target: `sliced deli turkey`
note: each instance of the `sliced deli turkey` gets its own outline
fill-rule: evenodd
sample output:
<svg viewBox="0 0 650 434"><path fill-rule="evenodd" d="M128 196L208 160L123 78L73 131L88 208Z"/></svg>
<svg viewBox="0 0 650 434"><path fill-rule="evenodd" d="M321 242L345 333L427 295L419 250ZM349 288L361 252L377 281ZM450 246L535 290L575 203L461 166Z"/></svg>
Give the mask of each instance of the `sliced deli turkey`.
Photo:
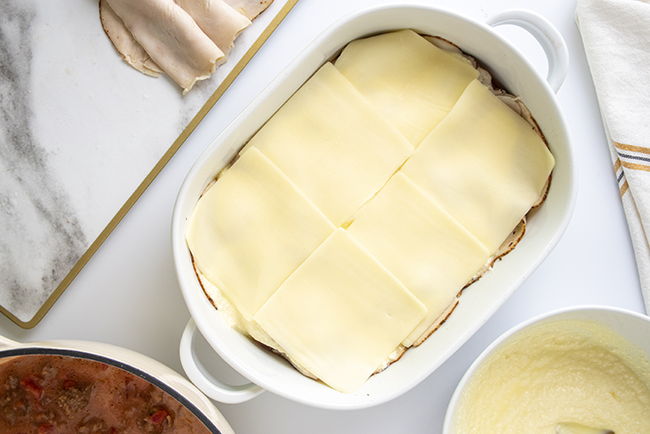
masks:
<svg viewBox="0 0 650 434"><path fill-rule="evenodd" d="M162 72L166 73L183 88L183 94L187 93L197 81L209 78L218 66L226 61L228 53L234 45L235 38L252 23L243 12L236 9L223 0L100 0L100 15L102 26L117 50L129 64L139 71L152 76L157 76ZM265 9L271 2L263 2L258 5L255 16Z"/></svg>

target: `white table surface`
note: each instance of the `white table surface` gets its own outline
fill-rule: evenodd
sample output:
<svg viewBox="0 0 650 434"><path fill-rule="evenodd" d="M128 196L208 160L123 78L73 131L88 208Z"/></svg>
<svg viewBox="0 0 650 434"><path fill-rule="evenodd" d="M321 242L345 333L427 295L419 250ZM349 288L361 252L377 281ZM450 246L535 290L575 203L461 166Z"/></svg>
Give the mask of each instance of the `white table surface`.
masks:
<svg viewBox="0 0 650 434"><path fill-rule="evenodd" d="M480 20L507 9L526 8L540 13L556 26L567 42L571 58L569 73L557 96L568 122L578 163L579 194L572 220L562 240L542 265L492 318L454 355L422 383L395 400L369 409L342 412L317 409L295 403L266 392L247 403L234 405L216 403L236 432L242 434L269 433L441 433L447 404L460 378L477 355L494 339L511 327L531 317L563 307L587 304L614 306L645 313L631 244L594 91L579 32L574 21L575 2L556 0L539 1L505 0L439 0L431 3ZM170 227L173 204L184 177L197 157L228 124L311 40L340 17L367 6L389 2L366 0L301 0L212 110L41 322L34 329L23 330L4 317L0 317L0 334L21 342L61 339L80 339L112 343L146 354L182 373L178 352L180 337L189 316L177 283L171 254ZM545 74L546 61L542 50L524 30L503 25L497 29L524 51ZM212 363L214 375L231 382L244 381L205 346L203 353L204 363Z"/></svg>

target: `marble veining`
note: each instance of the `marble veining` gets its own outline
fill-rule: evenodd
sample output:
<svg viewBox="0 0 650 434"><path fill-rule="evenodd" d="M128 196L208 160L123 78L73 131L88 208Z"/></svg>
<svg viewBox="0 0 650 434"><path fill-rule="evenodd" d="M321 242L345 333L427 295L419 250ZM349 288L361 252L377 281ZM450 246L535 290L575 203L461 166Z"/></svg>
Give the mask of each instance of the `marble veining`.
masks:
<svg viewBox="0 0 650 434"><path fill-rule="evenodd" d="M22 323L30 323L84 254L121 209L199 111L286 4L288 0L277 0L238 37L226 63L209 79L198 83L186 96L182 96L181 89L166 76L155 79L139 73L124 62L104 33L99 20L98 0L0 0L0 305Z"/></svg>
<svg viewBox="0 0 650 434"><path fill-rule="evenodd" d="M46 151L36 143L33 133L31 99L29 95L32 57L31 48L32 28L37 12L32 4L16 0L5 0L0 5L0 109L1 126L0 141L0 234L0 303L8 310L20 316L38 309L45 301L88 247L87 236L83 233L66 193L51 175ZM29 224L38 221L40 230L35 234Z"/></svg>

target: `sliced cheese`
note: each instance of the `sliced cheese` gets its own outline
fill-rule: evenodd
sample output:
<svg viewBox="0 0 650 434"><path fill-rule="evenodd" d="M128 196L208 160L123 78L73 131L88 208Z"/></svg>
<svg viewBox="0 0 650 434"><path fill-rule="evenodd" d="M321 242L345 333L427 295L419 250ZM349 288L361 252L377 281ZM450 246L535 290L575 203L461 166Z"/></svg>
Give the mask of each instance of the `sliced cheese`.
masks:
<svg viewBox="0 0 650 434"><path fill-rule="evenodd" d="M375 107L402 132L413 145L417 146L426 135L444 118L470 82L478 76L478 71L465 61L458 59L435 46L411 30L401 30L351 42L346 47L334 64L368 100Z"/></svg>
<svg viewBox="0 0 650 434"><path fill-rule="evenodd" d="M236 162L200 199L189 221L186 237L189 248L200 271L228 297L246 319L250 320L257 311L281 284L335 229L327 219L295 187L274 165L255 148L250 148Z"/></svg>
<svg viewBox="0 0 650 434"><path fill-rule="evenodd" d="M373 257L346 233L345 229L337 229L283 284L255 316L255 319L288 354L324 382L340 392L351 393L361 387L377 368L426 315L426 308L391 274Z"/></svg>
<svg viewBox="0 0 650 434"><path fill-rule="evenodd" d="M414 154L401 169L408 177L429 194L447 211L494 253L543 192L550 173L554 166L554 158L543 141L530 125L498 99L478 81L472 81L450 113L423 141Z"/></svg>
<svg viewBox="0 0 650 434"><path fill-rule="evenodd" d="M275 164L332 222L335 226L339 226L364 203L376 193L414 150L408 141L374 109L365 100L351 84L328 62L290 98L286 103L249 142L248 146L255 146Z"/></svg>
<svg viewBox="0 0 650 434"><path fill-rule="evenodd" d="M480 242L402 173L397 173L387 184L362 210L348 229L348 233L364 247L409 289L427 308L428 314L403 343L407 347L413 344L448 308L465 285L488 260L490 253Z"/></svg>

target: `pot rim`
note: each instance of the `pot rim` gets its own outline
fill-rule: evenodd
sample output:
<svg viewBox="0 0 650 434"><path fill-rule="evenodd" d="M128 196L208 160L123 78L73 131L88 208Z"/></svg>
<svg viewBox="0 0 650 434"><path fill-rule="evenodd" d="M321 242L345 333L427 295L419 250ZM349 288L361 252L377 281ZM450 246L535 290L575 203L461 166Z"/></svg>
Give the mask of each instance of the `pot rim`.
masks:
<svg viewBox="0 0 650 434"><path fill-rule="evenodd" d="M83 345L86 341L56 341L37 343L29 343L23 344L3 338L0 343L10 343L7 347L0 349L0 365L10 359L26 356L57 356L77 358L106 364L122 370L138 377L157 387L169 395L190 411L213 434L228 434L232 432L229 426L224 429L217 426L217 422L222 422L226 420L214 421L182 392L150 372L144 368L136 366L138 363L124 361L119 358L101 354L102 351L78 349L74 345ZM86 342L93 345L100 345L112 350L123 351L128 358L129 353L145 358L148 362L153 363L155 368L169 370L194 389L192 384L175 371L160 362L145 355L123 348L107 344L92 342ZM196 393L203 396L197 388ZM205 402L211 404L206 397Z"/></svg>

